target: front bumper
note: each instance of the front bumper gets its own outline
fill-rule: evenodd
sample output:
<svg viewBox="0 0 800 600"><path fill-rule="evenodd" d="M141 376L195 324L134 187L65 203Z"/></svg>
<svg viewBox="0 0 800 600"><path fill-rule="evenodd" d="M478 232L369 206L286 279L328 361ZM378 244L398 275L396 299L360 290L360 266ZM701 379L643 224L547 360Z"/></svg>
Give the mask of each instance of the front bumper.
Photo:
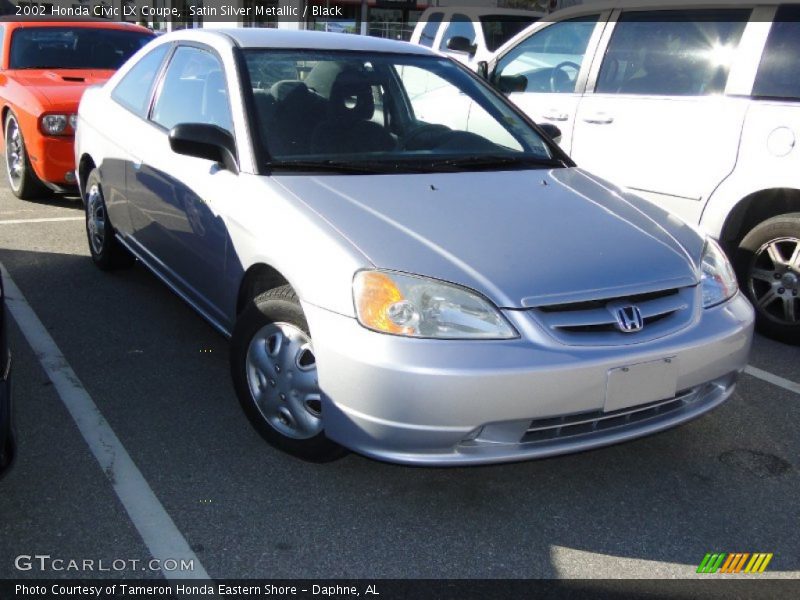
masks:
<svg viewBox="0 0 800 600"><path fill-rule="evenodd" d="M39 179L47 185L57 191L75 188L77 184L75 174L74 137L70 136L43 136L39 134L28 145L29 157L34 170Z"/></svg>
<svg viewBox="0 0 800 600"><path fill-rule="evenodd" d="M419 340L379 334L363 328L353 319L306 304L304 308L313 337L327 434L332 440L367 456L398 463L433 465L480 464L515 461L578 451L608 445L660 431L698 417L723 402L733 391L736 378L746 365L753 332L753 309L744 297L739 295L724 305L703 311L702 319L678 333L649 342L626 346L580 347L565 345L545 337L495 341ZM619 411L605 411L607 382L612 369L668 359L675 363L677 397ZM531 331L530 315L523 311L506 311L519 331Z"/></svg>

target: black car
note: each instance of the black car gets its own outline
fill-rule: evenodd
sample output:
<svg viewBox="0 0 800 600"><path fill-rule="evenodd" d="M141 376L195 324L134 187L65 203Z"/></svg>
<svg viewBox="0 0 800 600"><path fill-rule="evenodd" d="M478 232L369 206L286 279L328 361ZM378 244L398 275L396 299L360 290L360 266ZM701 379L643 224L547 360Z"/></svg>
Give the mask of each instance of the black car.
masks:
<svg viewBox="0 0 800 600"><path fill-rule="evenodd" d="M0 477L6 471L13 461L15 450L12 421L10 373L11 369L11 354L8 341L5 296L2 281L0 277Z"/></svg>

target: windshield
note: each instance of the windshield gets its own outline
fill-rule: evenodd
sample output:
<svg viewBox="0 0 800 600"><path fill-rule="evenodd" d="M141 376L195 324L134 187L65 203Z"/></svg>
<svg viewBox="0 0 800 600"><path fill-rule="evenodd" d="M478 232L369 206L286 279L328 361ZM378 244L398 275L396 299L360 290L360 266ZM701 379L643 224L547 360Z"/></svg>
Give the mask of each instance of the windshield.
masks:
<svg viewBox="0 0 800 600"><path fill-rule="evenodd" d="M534 16L512 15L486 15L479 17L483 31L487 49L493 52L532 23L538 21L538 17Z"/></svg>
<svg viewBox="0 0 800 600"><path fill-rule="evenodd" d="M152 34L143 32L112 29L69 27L27 27L14 30L11 42L10 59L10 69L39 69L43 68L64 69L117 69L138 50L153 38Z"/></svg>
<svg viewBox="0 0 800 600"><path fill-rule="evenodd" d="M251 82L255 112L255 127L270 158L270 167L324 167L345 172L398 172L563 166L553 156L547 144L517 113L476 78L443 57L314 50L245 50L245 56Z"/></svg>

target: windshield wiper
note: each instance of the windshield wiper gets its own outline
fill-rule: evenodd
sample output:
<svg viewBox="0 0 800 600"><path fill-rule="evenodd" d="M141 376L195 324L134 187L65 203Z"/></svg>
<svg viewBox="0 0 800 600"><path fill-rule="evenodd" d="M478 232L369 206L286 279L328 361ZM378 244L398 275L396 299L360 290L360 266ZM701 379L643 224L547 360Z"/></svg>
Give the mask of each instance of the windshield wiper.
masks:
<svg viewBox="0 0 800 600"><path fill-rule="evenodd" d="M318 171L349 174L372 174L391 173L396 172L396 167L391 163L369 162L362 162L348 163L327 159L329 160L309 161L272 161L267 163L267 168L271 171L287 171L310 172Z"/></svg>
<svg viewBox="0 0 800 600"><path fill-rule="evenodd" d="M329 159L314 161L304 160L272 161L267 163L267 167L270 171L325 172L348 174L378 174L451 172L481 170L533 168L550 168L565 167L564 163L557 159L529 156L499 155L489 155L440 158L435 155L427 158L399 156L393 159L382 161L362 161L346 162Z"/></svg>
<svg viewBox="0 0 800 600"><path fill-rule="evenodd" d="M430 167L443 167L447 169L460 170L465 168L479 170L488 170L507 167L525 168L530 167L540 168L555 167L561 167L565 166L563 162L557 159L531 156L497 155L480 155L476 156L467 156L455 158L450 158L439 161L432 162Z"/></svg>

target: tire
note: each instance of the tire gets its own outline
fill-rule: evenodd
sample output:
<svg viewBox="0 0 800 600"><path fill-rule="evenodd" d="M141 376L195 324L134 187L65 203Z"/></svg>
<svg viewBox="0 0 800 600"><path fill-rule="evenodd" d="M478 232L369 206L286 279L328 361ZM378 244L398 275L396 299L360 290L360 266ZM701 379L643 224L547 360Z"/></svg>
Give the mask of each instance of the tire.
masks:
<svg viewBox="0 0 800 600"><path fill-rule="evenodd" d="M91 257L96 266L105 271L129 267L134 263L134 258L119 242L115 237L113 228L108 218L100 175L98 169L93 169L89 175L85 187L85 205L86 229Z"/></svg>
<svg viewBox="0 0 800 600"><path fill-rule="evenodd" d="M347 452L343 448L325 436L321 394L317 382L316 367L308 325L294 290L288 284L260 294L245 308L236 324L231 342L230 361L232 378L239 401L251 424L266 441L277 449L310 462L326 462L337 459Z"/></svg>
<svg viewBox="0 0 800 600"><path fill-rule="evenodd" d="M20 199L29 200L49 196L49 190L41 181L32 168L17 117L13 112L9 112L4 125L5 153L6 173L12 193Z"/></svg>
<svg viewBox="0 0 800 600"><path fill-rule="evenodd" d="M756 308L756 324L758 331L766 336L788 344L800 345L800 213L790 213L771 218L757 225L741 241L735 257L735 267L741 288Z"/></svg>

